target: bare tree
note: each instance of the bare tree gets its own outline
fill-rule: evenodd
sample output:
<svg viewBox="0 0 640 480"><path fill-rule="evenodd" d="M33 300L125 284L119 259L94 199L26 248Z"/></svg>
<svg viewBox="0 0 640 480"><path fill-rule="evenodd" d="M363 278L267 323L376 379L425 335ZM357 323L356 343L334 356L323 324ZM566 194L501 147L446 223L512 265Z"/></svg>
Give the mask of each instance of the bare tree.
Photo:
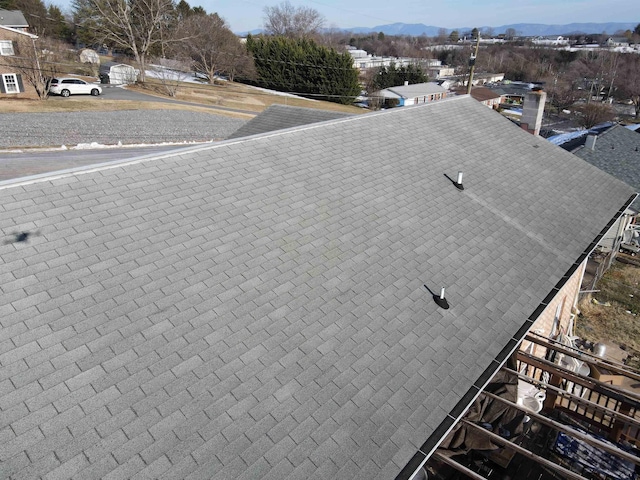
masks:
<svg viewBox="0 0 640 480"><path fill-rule="evenodd" d="M295 7L287 0L278 5L270 7L265 7L264 11L265 15L264 29L267 34L292 38L303 38L317 35L325 24L325 18L315 9L308 7Z"/></svg>
<svg viewBox="0 0 640 480"><path fill-rule="evenodd" d="M195 36L181 44L181 52L193 61L193 66L196 71L204 74L210 84L214 83L216 74L221 73L227 74L231 79L236 74L242 71L250 62L248 53L237 37L233 34L224 21L216 13L208 15L191 15L179 24L178 36L186 37L191 32L198 32Z"/></svg>
<svg viewBox="0 0 640 480"><path fill-rule="evenodd" d="M111 46L131 51L140 69L140 81L144 83L147 58L153 48L161 47L168 42L181 40L172 37L170 29L175 11L172 0L73 0L73 6L77 20L95 32L94 37L101 43L105 43Z"/></svg>
<svg viewBox="0 0 640 480"><path fill-rule="evenodd" d="M549 103L554 107L556 107L558 113L573 106L573 104L579 100L581 96L581 92L577 89L575 84L563 74L560 73L554 76L552 82L548 82L547 92L548 92Z"/></svg>
<svg viewBox="0 0 640 480"><path fill-rule="evenodd" d="M485 38L493 38L495 34L495 29L492 27L485 27L482 32L481 35Z"/></svg>
<svg viewBox="0 0 640 480"><path fill-rule="evenodd" d="M578 118L578 122L586 129L592 128L592 127L601 123L613 120L615 116L613 109L608 105L600 103L586 103L575 109L581 114Z"/></svg>
<svg viewBox="0 0 640 480"><path fill-rule="evenodd" d="M620 60L620 74L616 76L614 82L615 88L615 96L619 99L625 101L631 101L634 107L635 116L637 119L640 115L640 59L637 54L630 53L621 55Z"/></svg>
<svg viewBox="0 0 640 480"><path fill-rule="evenodd" d="M24 82L32 86L40 100L48 99L48 79L58 73L57 67L59 64L54 56L55 44L56 42L50 39L44 40L33 35L18 38L14 45L15 56L6 57L11 65L21 76Z"/></svg>
<svg viewBox="0 0 640 480"><path fill-rule="evenodd" d="M225 63L223 60L222 69L230 81L234 81L235 75L240 75L245 78L250 79L255 79L256 75L256 71L253 56L249 54L244 44L241 44L239 40L236 37L236 41L228 43L226 50L227 50L228 55Z"/></svg>
<svg viewBox="0 0 640 480"><path fill-rule="evenodd" d="M170 60L163 58L156 58L151 66L151 70L154 77L160 81L165 93L171 97L175 97L180 86L190 75L190 61Z"/></svg>

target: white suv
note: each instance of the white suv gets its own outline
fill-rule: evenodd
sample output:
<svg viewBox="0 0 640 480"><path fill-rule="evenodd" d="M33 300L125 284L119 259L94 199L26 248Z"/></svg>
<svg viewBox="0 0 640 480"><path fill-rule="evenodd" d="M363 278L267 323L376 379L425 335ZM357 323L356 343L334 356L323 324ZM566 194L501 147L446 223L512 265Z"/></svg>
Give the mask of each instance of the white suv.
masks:
<svg viewBox="0 0 640 480"><path fill-rule="evenodd" d="M93 96L101 95L102 91L100 86L96 84L92 84L76 78L52 78L50 84L49 89L49 93L63 96L64 97L69 97L72 93L73 95L80 94L89 94Z"/></svg>

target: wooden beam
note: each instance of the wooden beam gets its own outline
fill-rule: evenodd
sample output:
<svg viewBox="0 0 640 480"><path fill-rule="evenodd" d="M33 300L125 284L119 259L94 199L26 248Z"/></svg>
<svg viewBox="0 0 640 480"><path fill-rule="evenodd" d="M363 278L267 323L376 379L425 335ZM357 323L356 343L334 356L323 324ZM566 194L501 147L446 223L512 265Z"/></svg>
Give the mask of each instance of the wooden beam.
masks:
<svg viewBox="0 0 640 480"><path fill-rule="evenodd" d="M536 386L544 388L546 390L550 390L557 394L557 396L561 396L589 408L600 411L617 418L629 424L636 426L640 428L640 421L623 413L598 404L562 389L519 373L506 367L503 367L504 370L512 374L516 375L521 379Z"/></svg>
<svg viewBox="0 0 640 480"><path fill-rule="evenodd" d="M442 454L436 451L432 458L434 458L448 465L467 476L474 480L486 480L484 477L471 470L453 459Z"/></svg>
<svg viewBox="0 0 640 480"><path fill-rule="evenodd" d="M514 443L467 420L463 419L462 422L485 435L489 437L494 441L506 446L507 447L522 455L535 461L540 464L561 474L565 478L576 480L586 480L585 478L577 474L534 453Z"/></svg>
<svg viewBox="0 0 640 480"><path fill-rule="evenodd" d="M517 358L525 363L559 376L572 382L608 396L619 401L628 401L635 407L640 410L640 395L635 393L600 381L590 377L584 377L542 358L533 356L521 351L517 351Z"/></svg>
<svg viewBox="0 0 640 480"><path fill-rule="evenodd" d="M616 363L604 360L601 358L583 351L567 346L553 340L530 333L525 336L525 340L530 341L534 343L554 350L593 365L599 365L611 371L635 380L640 381L640 374L627 368L623 367Z"/></svg>
<svg viewBox="0 0 640 480"><path fill-rule="evenodd" d="M616 447L567 426L524 408L521 406L496 395L484 391L480 393L511 407L523 412L530 417L541 423L579 439L595 447L608 452L626 460L630 461L637 465L640 465L640 458Z"/></svg>

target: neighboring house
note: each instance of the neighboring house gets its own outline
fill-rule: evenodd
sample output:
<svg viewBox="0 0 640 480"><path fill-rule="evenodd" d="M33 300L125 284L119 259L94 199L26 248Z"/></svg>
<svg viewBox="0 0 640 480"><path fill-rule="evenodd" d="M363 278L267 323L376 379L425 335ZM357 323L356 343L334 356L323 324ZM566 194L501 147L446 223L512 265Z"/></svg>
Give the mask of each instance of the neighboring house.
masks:
<svg viewBox="0 0 640 480"><path fill-rule="evenodd" d="M472 85L477 86L496 83L499 82L503 82L505 74L503 73L476 73L473 78Z"/></svg>
<svg viewBox="0 0 640 480"><path fill-rule="evenodd" d="M602 129L597 129L572 142L571 152L587 162L628 184L640 192L640 133L621 125L613 125ZM636 201L631 207L640 213L640 201Z"/></svg>
<svg viewBox="0 0 640 480"><path fill-rule="evenodd" d="M353 66L363 72L370 69L386 67L393 65L399 67L413 65L420 65L425 71L431 68L443 68L440 60L434 59L419 58L399 57L389 57L372 55L363 50L357 49L351 46L347 46L346 50L353 58Z"/></svg>
<svg viewBox="0 0 640 480"><path fill-rule="evenodd" d="M377 92L372 96L384 99L384 103L396 102L397 106L408 106L432 102L445 98L447 93L446 89L434 82L428 82L417 84L407 84L400 86L390 87Z"/></svg>
<svg viewBox="0 0 640 480"><path fill-rule="evenodd" d="M609 37L606 41L606 46L609 47L627 47L630 45L630 41L628 38L624 37Z"/></svg>
<svg viewBox="0 0 640 480"><path fill-rule="evenodd" d="M549 36L545 37L543 36L539 36L532 39L531 42L535 45L561 46L569 46L569 39L565 38L561 36Z"/></svg>
<svg viewBox="0 0 640 480"><path fill-rule="evenodd" d="M27 32L29 26L22 12L18 10L6 10L0 9L0 26L11 28L20 31Z"/></svg>
<svg viewBox="0 0 640 480"><path fill-rule="evenodd" d="M491 88L495 93L500 95L506 103L516 103L520 104L523 103L525 96L535 88L539 85L538 84L527 82L520 82L504 81L500 83L489 85L488 88Z"/></svg>
<svg viewBox="0 0 640 480"><path fill-rule="evenodd" d="M466 95L418 106L349 117L168 153L0 185L1 262L0 303L2 386L0 393L3 474L8 477L142 478L408 480L424 463L532 328L549 321L566 322L581 267L597 241L635 196L633 188L541 138L529 134ZM465 173L462 185L456 183L458 171Z"/></svg>
<svg viewBox="0 0 640 480"><path fill-rule="evenodd" d="M429 78L439 79L443 77L448 77L454 75L455 69L446 65L439 65L437 66L431 66L426 69L426 72Z"/></svg>
<svg viewBox="0 0 640 480"><path fill-rule="evenodd" d="M99 72L102 83L107 83L119 85L132 84L136 82L138 78L139 70L130 65L124 64L119 64L115 62L106 62L100 65Z"/></svg>
<svg viewBox="0 0 640 480"><path fill-rule="evenodd" d="M0 25L0 98L5 97L22 97L35 95L35 90L24 82L22 76L9 59L16 55L17 47L18 43L22 40L33 41L39 37L24 31Z"/></svg>
<svg viewBox="0 0 640 480"><path fill-rule="evenodd" d="M640 191L640 133L620 125L615 125L599 134L590 134L584 137L584 144L575 147L572 151L575 155L633 187L636 191ZM630 205L631 211L627 216L606 238L602 245L604 251L617 251L623 239L624 231L629 228L630 222L635 214L640 213L640 198Z"/></svg>
<svg viewBox="0 0 640 480"><path fill-rule="evenodd" d="M493 90L486 87L472 87L470 94L472 98L487 106L491 108L497 109L502 101L503 103L503 98L501 94ZM453 90L455 94L461 95L467 93L467 88L459 88Z"/></svg>
<svg viewBox="0 0 640 480"><path fill-rule="evenodd" d="M475 86L485 85L503 81L504 79L504 73L480 73L478 74L474 74L472 81L472 85ZM467 86L469 78L467 74L461 75L441 76L439 80L449 82L447 83L453 87L460 86Z"/></svg>
<svg viewBox="0 0 640 480"><path fill-rule="evenodd" d="M350 116L350 114L339 112L274 104L243 125L227 138L232 139L239 138L289 128L340 118L344 118Z"/></svg>
<svg viewBox="0 0 640 480"><path fill-rule="evenodd" d="M593 165L640 191L640 134L633 129L609 123L605 123L586 130L551 137L547 140L574 154ZM628 242L633 234L638 212L640 211L640 200L637 199L599 240L597 247L597 255L589 257L588 276L588 282L582 286L582 290L589 290L595 288L596 283L606 271L613 261L624 242Z"/></svg>

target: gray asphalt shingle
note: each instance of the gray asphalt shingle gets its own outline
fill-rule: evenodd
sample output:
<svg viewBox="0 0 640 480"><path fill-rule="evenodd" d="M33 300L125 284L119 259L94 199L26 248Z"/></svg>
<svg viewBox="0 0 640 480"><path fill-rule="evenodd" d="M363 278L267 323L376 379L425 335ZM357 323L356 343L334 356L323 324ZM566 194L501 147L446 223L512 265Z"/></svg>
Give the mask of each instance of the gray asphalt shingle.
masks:
<svg viewBox="0 0 640 480"><path fill-rule="evenodd" d="M1 332L0 357L0 474L56 476L63 471L78 478L372 478L395 477L485 371L547 295L634 192L632 188L540 138L533 137L467 96L421 106L347 118L184 152L0 189ZM426 287L435 292L446 285L450 310L438 309ZM457 190L444 175L454 178L463 169L465 190ZM39 232L17 243L15 232Z"/></svg>
<svg viewBox="0 0 640 480"><path fill-rule="evenodd" d="M325 121L348 117L350 114L341 112L289 106L285 105L273 104L240 127L227 138L230 139L235 139L253 135Z"/></svg>
<svg viewBox="0 0 640 480"><path fill-rule="evenodd" d="M573 152L577 156L615 177L625 182L637 190L640 190L640 133L626 128L620 125L616 125L597 136L594 149L582 146ZM640 211L640 201L636 200L632 206L636 211Z"/></svg>

